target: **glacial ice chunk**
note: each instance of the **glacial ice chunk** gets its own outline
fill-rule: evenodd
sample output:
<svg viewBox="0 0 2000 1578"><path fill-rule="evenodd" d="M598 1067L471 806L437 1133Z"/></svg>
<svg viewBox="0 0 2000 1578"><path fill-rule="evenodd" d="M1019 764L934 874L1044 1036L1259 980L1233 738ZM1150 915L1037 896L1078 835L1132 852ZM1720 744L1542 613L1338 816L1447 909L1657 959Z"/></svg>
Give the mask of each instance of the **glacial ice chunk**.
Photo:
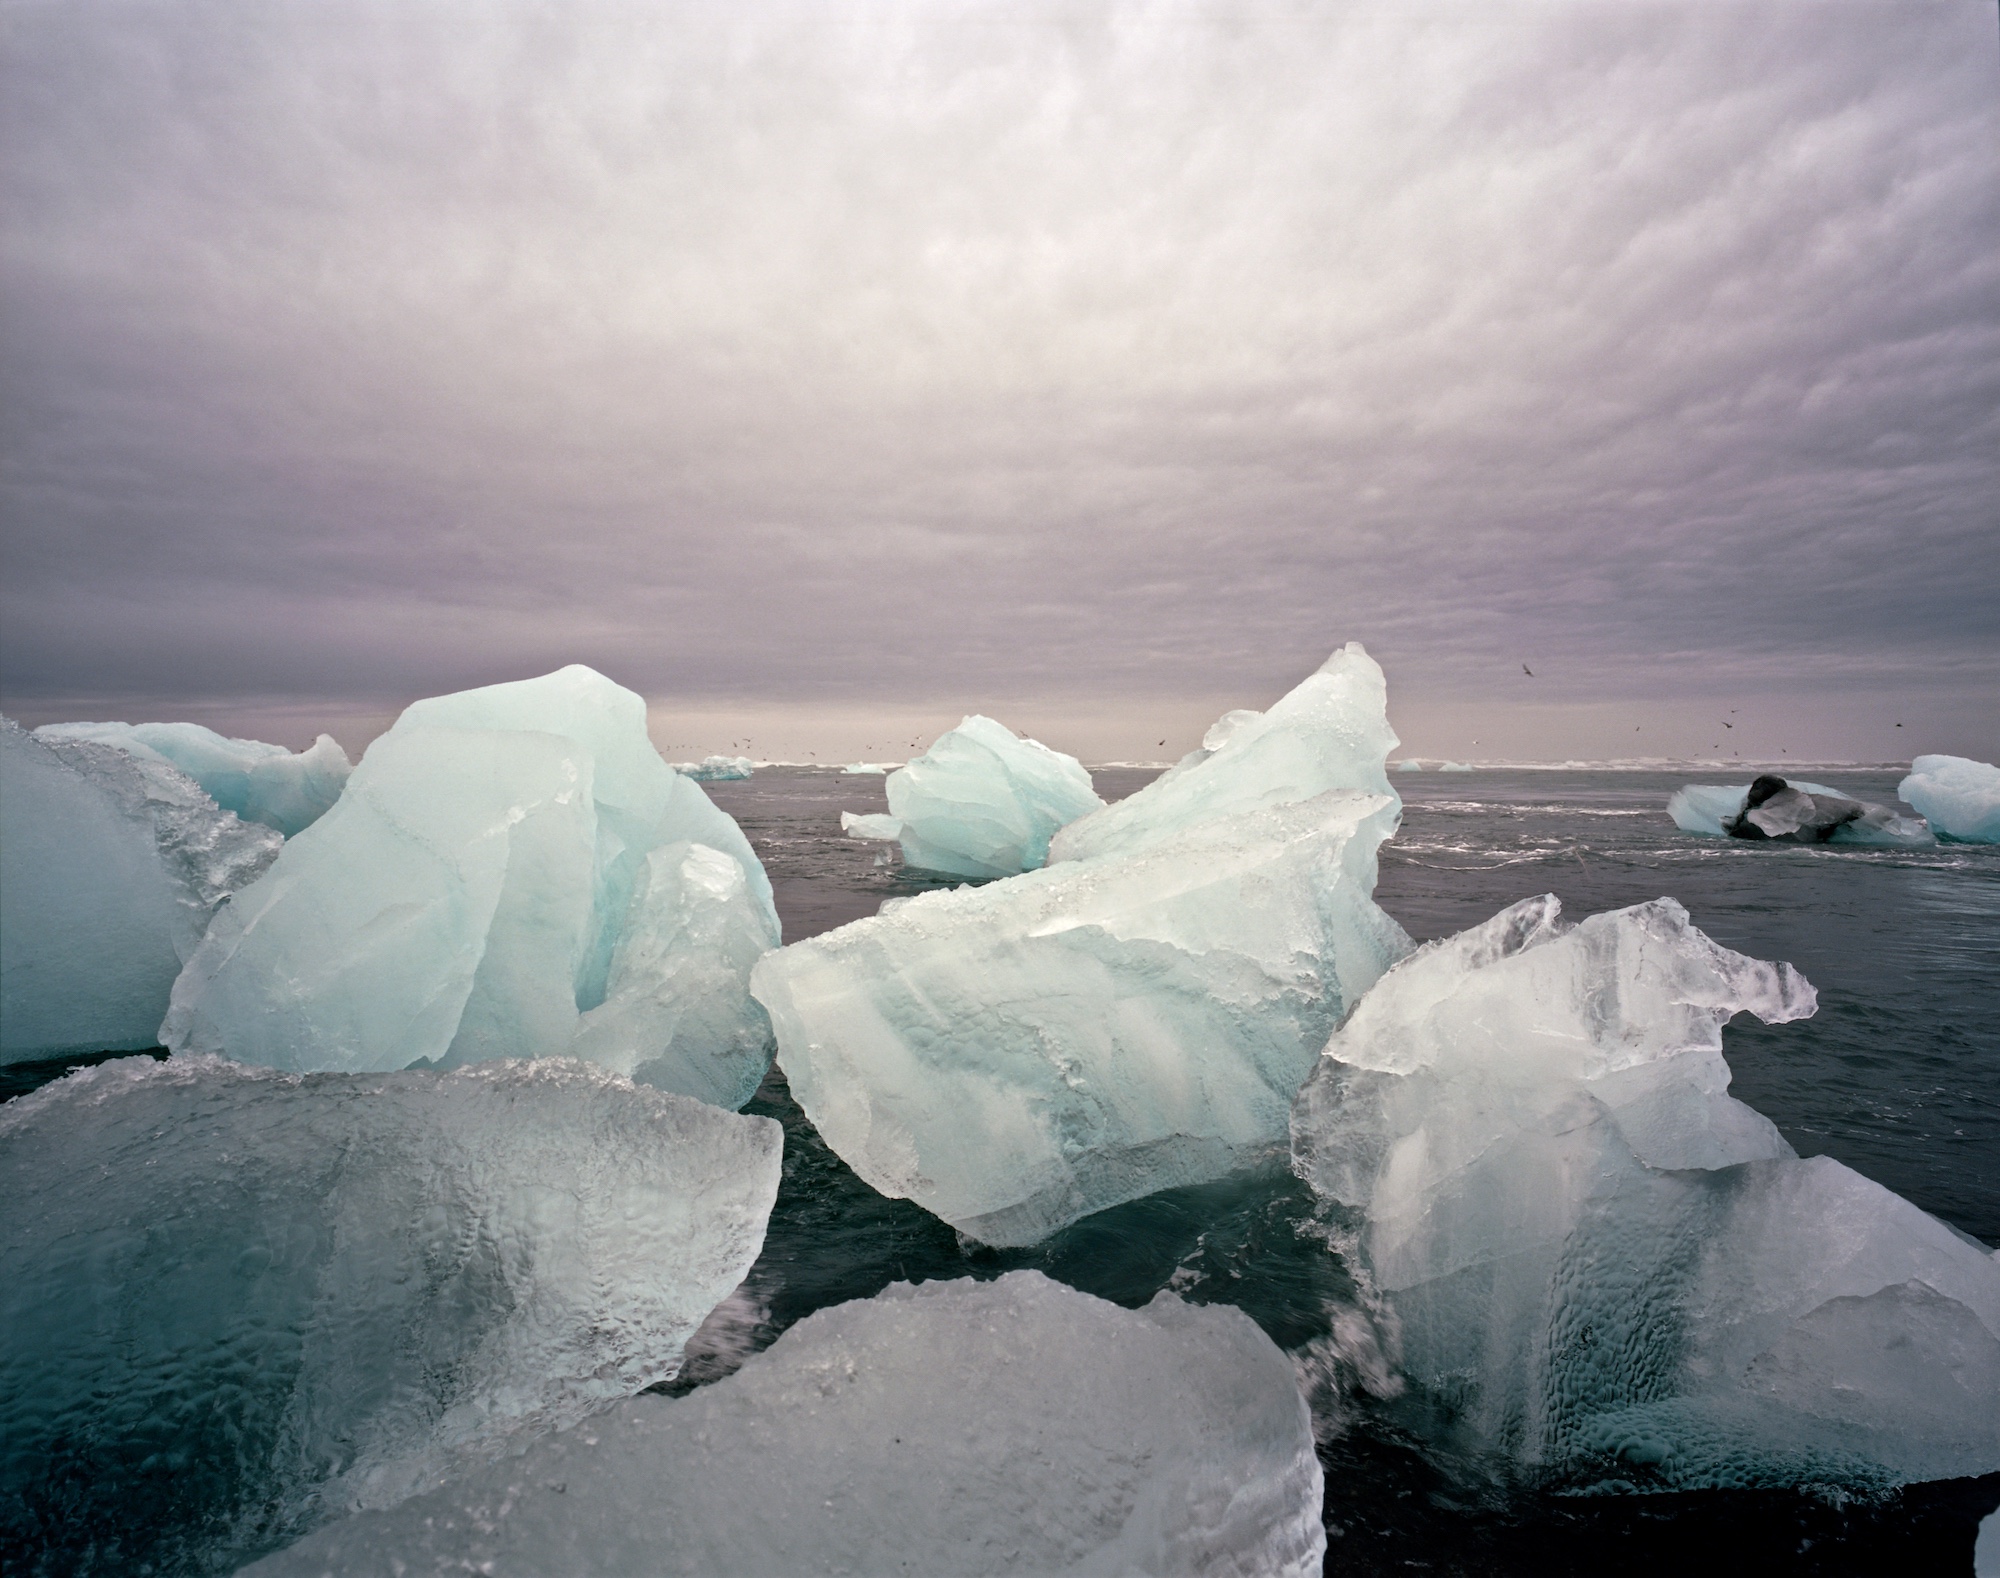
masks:
<svg viewBox="0 0 2000 1578"><path fill-rule="evenodd" d="M83 1051L140 1049L155 1045L175 977L229 894L254 882L280 851L280 835L220 809L193 781L166 763L88 741L37 737L0 718L0 1063Z"/></svg>
<svg viewBox="0 0 2000 1578"><path fill-rule="evenodd" d="M844 765L841 770L845 775L884 775L898 764L890 764L858 762Z"/></svg>
<svg viewBox="0 0 2000 1578"><path fill-rule="evenodd" d="M1387 755L1398 743L1386 720L1386 683L1381 670L1358 642L1351 642L1266 712L1232 710L1209 729L1202 746L1137 793L1069 824L1051 840L1051 863L1133 850L1200 822L1308 800L1335 789L1364 791L1394 797L1385 769Z"/></svg>
<svg viewBox="0 0 2000 1578"><path fill-rule="evenodd" d="M885 788L891 814L862 817L843 813L842 826L853 837L900 840L906 867L976 879L1002 877L1037 868L1047 862L1050 838L1062 826L1105 806L1078 760L1014 733L991 718L973 714L938 739L925 754L888 775Z"/></svg>
<svg viewBox="0 0 2000 1578"><path fill-rule="evenodd" d="M1397 803L1385 796L1341 790L1200 825L1130 855L1067 862L985 887L929 892L758 961L751 990L770 1011L790 1089L826 1140L875 1189L912 1200L990 1245L1031 1244L1075 1218L1163 1188L1215 1178L1283 1143L1289 1102L1329 1030L1409 942L1372 900L1378 843L1395 828Z"/></svg>
<svg viewBox="0 0 2000 1578"><path fill-rule="evenodd" d="M750 758L711 755L699 762L675 764L675 770L696 782L748 780L754 775L755 762Z"/></svg>
<svg viewBox="0 0 2000 1578"><path fill-rule="evenodd" d="M994 1280L892 1285L877 1297L814 1312L731 1376L679 1399L646 1396L402 1506L335 1524L249 1570L261 1578L302 1578L393 1571L415 1577L478 1571L500 1578L620 1578L637 1572L705 1578L767 1578L771 1574L909 1572L944 1578L981 1574L1317 1575L1325 1557L1321 1470L1290 1363L1249 1318L1230 1306L1191 1306L1164 1292L1141 1310L1126 1310L1024 1270Z"/></svg>
<svg viewBox="0 0 2000 1578"><path fill-rule="evenodd" d="M287 1075L207 1057L121 1060L78 1072L0 1109L0 1545L60 1554L55 1570L223 1571L351 1508L385 1506L674 1375L687 1339L757 1257L780 1175L780 1125L642 1087L578 1061L486 1065L445 1074Z"/></svg>
<svg viewBox="0 0 2000 1578"><path fill-rule="evenodd" d="M34 732L43 740L88 740L168 764L192 778L222 809L291 837L311 824L336 801L352 769L344 750L329 736L321 733L311 748L297 754L264 742L229 738L196 724L182 722L133 725L121 723L72 723L45 725Z"/></svg>
<svg viewBox="0 0 2000 1578"><path fill-rule="evenodd" d="M1974 1578L2000 1578L2000 1508L1980 1521L1975 1539L1974 1560Z"/></svg>
<svg viewBox="0 0 2000 1578"><path fill-rule="evenodd" d="M1935 754L1916 757L1911 772L1898 787L1898 796L1916 808L1937 832L1960 842L2000 843L2000 767L1966 758Z"/></svg>
<svg viewBox="0 0 2000 1578"><path fill-rule="evenodd" d="M1686 784L1668 799L1668 813L1683 831L1761 841L1921 848L1935 841L1923 820L1904 817L1882 806L1859 800L1826 786L1764 774L1752 784L1732 786Z"/></svg>
<svg viewBox="0 0 2000 1578"><path fill-rule="evenodd" d="M1559 1481L1671 1489L1812 1482L1876 1485L2000 1469L2000 1264L1982 1247L1830 1158L1799 1159L1767 1119L1730 1097L1720 1028L1738 1010L1778 1023L1811 1014L1814 991L1790 966L1764 964L1716 946L1670 898L1564 925L1551 895L1421 950L1387 973L1335 1035L1293 1109L1294 1165L1320 1194L1361 1212L1360 1260L1393 1314L1402 1370L1447 1409L1461 1435Z"/></svg>
<svg viewBox="0 0 2000 1578"><path fill-rule="evenodd" d="M747 960L780 940L767 877L734 822L659 758L644 734L644 701L586 668L574 667L540 679L416 703L368 749L340 801L219 918L177 982L161 1038L175 1050L207 1051L280 1068L360 1071L463 1064L498 1057L587 1056L664 1087L714 1100L718 1092L754 1090L770 1051L764 1012L747 995ZM736 865L741 887L700 851Z"/></svg>

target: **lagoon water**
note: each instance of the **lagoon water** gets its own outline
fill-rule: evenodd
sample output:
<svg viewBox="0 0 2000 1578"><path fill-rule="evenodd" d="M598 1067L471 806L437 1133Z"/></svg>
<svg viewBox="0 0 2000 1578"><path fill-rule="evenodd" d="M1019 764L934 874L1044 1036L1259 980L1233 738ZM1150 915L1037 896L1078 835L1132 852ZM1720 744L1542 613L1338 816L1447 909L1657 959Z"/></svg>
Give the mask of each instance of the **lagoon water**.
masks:
<svg viewBox="0 0 2000 1578"><path fill-rule="evenodd" d="M1876 1505L1797 1492L1568 1497L1511 1484L1491 1466L1443 1450L1410 1399L1370 1394L1381 1360L1348 1319L1356 1292L1306 1189L1277 1163L1263 1173L1144 1199L1080 1221L1033 1250L997 1252L970 1245L915 1205L876 1195L818 1140L774 1070L748 1108L786 1126L785 1174L762 1254L745 1283L698 1334L675 1392L718 1378L809 1312L907 1280L988 1276L1024 1266L1133 1307L1167 1286L1193 1300L1237 1303L1300 1360L1311 1387L1327 1477L1328 1572L1511 1574L1681 1571L1699 1561L1774 1573L1970 1572L1975 1524L2000 1502L2000 1475L1911 1488ZM1801 1154L1830 1154L1989 1244L2000 1243L2000 848L1948 845L1913 851L1742 844L1679 832L1663 806L1689 774L1559 769L1397 774L1406 820L1382 855L1378 899L1419 941L1450 934L1534 893L1556 892L1571 919L1667 894L1682 900L1704 931L1732 949L1797 965L1820 989L1818 1017L1778 1028L1742 1021L1725 1032L1735 1093L1771 1117ZM770 874L788 942L873 914L884 899L943 884L904 873L884 845L844 838L838 813L884 810L882 778L776 766L705 788L741 824ZM1898 773L1815 770L1810 776L1859 797L1894 805ZM1098 770L1098 792L1116 800L1151 780L1151 770ZM47 1064L7 1070L7 1095L62 1071Z"/></svg>

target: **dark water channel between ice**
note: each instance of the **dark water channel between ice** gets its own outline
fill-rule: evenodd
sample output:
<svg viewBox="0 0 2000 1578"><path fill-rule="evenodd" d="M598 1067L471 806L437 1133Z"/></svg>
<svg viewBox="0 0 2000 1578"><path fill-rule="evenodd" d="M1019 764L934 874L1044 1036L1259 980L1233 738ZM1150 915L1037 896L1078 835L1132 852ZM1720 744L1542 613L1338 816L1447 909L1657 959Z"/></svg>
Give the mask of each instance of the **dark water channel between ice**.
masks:
<svg viewBox="0 0 2000 1578"><path fill-rule="evenodd" d="M702 1330L676 1392L716 1379L812 1310L876 1293L890 1281L989 1276L1024 1266L1133 1307L1167 1287L1194 1301L1237 1303L1302 1362L1323 1434L1330 1574L1681 1574L1692 1566L1772 1574L1970 1573L1974 1525L2000 1502L2000 1475L1910 1488L1880 1504L1838 1504L1793 1491L1570 1497L1510 1486L1487 1465L1453 1460L1420 1442L1405 1401L1370 1397L1368 1346L1329 1333L1355 1291L1306 1190L1282 1170L1154 1196L1078 1222L1035 1249L997 1252L968 1245L918 1206L878 1196L821 1143L774 1071L748 1109L780 1119L786 1129L785 1173L762 1255L743 1288ZM1886 851L1740 844L1678 832L1663 810L1680 774L1498 770L1397 775L1407 809L1401 834L1383 849L1378 899L1419 941L1448 935L1524 897L1553 890L1571 919L1669 894L1717 941L1760 958L1790 960L1818 986L1822 1008L1812 1021L1773 1028L1741 1020L1725 1033L1736 1094L1772 1118L1801 1154L1828 1153L1990 1244L2000 1242L2000 847ZM841 836L839 811L883 811L883 779L822 769L765 768L749 781L706 786L743 827L769 871L788 943L874 913L883 899L940 884L903 873L885 847ZM1860 798L1895 804L1896 773L1810 774ZM5 1069L0 1096L16 1094L60 1073L63 1063ZM1154 774L1112 768L1096 774L1100 794L1121 799Z"/></svg>
<svg viewBox="0 0 2000 1578"><path fill-rule="evenodd" d="M1744 844L1680 833L1663 809L1685 774L1496 770L1396 775L1407 808L1401 833L1383 849L1377 898L1420 942L1470 926L1518 899L1553 890L1572 919L1664 895L1676 896L1715 940L1760 958L1790 960L1820 989L1815 1019L1776 1028L1741 1019L1725 1033L1736 1094L1772 1118L1802 1155L1828 1153L1990 1244L2000 1241L2000 848L1881 851ZM1315 1353L1328 1488L1329 1573L1467 1574L1680 1573L1698 1562L1763 1573L1969 1573L1975 1523L2000 1502L2000 1476L1910 1488L1880 1505L1834 1505L1808 1494L1762 1491L1619 1497L1561 1497L1509 1487L1483 1465L1446 1460L1420 1445L1407 1417L1352 1385L1369 1358L1326 1339L1333 1312L1349 1306L1354 1289L1302 1186L1282 1172L1158 1195L1087 1218L1030 1251L967 1250L943 1222L864 1185L819 1140L774 1073L751 1106L787 1126L785 1176L763 1254L731 1316L713 1323L678 1390L726 1370L814 1308L875 1293L890 1281L991 1275L1026 1266L1122 1304L1140 1305L1166 1286L1193 1300L1238 1303L1289 1351ZM772 767L709 791L743 826L771 875L788 942L873 914L883 899L940 883L903 873L882 846L841 837L839 811L884 811L882 778ZM1818 772L1814 780L1893 806L1898 774ZM1098 771L1099 793L1116 800L1151 781L1145 769Z"/></svg>

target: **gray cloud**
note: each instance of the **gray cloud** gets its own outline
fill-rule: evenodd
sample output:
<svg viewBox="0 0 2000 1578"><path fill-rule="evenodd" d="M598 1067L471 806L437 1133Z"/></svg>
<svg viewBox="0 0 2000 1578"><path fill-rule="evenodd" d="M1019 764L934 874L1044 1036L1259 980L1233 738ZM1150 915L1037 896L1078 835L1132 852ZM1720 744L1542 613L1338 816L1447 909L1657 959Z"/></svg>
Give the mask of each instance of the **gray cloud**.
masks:
<svg viewBox="0 0 2000 1578"><path fill-rule="evenodd" d="M835 707L1268 695L1349 635L1369 641L1413 717L1522 713L1515 735L1561 754L1597 754L1625 715L1669 722L1672 697L1791 696L1804 733L1887 755L1889 712L1975 750L2000 745L2000 247L2000 44L1991 10L1968 5L1268 6L607 8L338 4L12 7L4 15L5 555L0 686L22 712L87 698L379 703L583 659L668 702Z"/></svg>

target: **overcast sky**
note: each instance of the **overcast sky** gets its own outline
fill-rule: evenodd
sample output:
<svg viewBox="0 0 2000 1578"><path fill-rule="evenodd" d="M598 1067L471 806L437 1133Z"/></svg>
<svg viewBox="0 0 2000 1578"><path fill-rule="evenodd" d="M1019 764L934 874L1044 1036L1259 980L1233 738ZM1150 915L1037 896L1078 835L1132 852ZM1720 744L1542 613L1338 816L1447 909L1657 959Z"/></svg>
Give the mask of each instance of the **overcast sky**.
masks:
<svg viewBox="0 0 2000 1578"><path fill-rule="evenodd" d="M1888 759L1927 749L2000 754L2000 24L1991 0L1832 4L868 4L10 3L0 6L5 560L0 705L19 718L183 716L298 743L324 725L354 747L409 698L585 661L649 696L665 746L839 755L922 735L977 707L1093 759L1174 755L1224 706L1262 705L1352 637L1389 670L1393 717L1412 751L1493 758L1706 755L1726 716L1761 753Z"/></svg>

